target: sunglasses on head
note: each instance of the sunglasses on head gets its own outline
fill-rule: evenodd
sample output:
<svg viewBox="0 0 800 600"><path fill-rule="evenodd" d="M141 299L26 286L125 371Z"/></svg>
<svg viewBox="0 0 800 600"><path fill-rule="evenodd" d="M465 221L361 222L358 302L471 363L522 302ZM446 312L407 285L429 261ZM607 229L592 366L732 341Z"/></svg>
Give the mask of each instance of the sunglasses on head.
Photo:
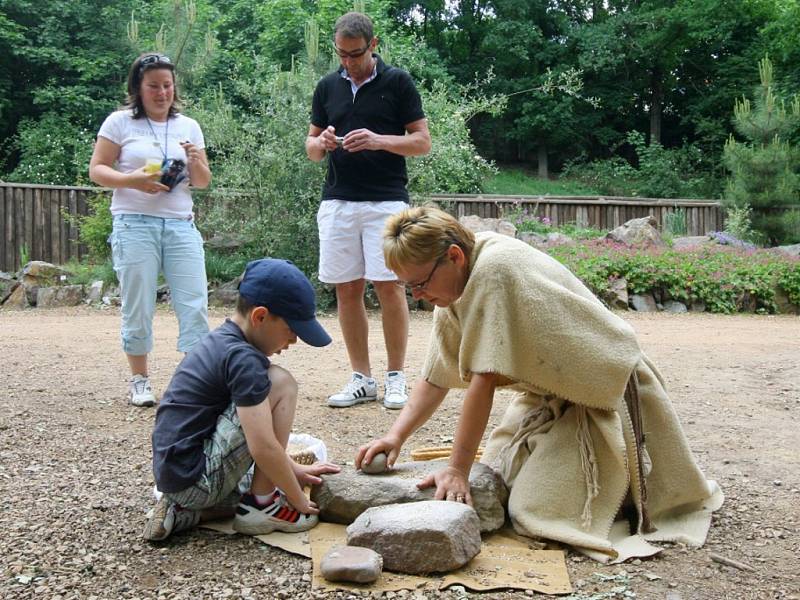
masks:
<svg viewBox="0 0 800 600"><path fill-rule="evenodd" d="M172 65L170 58L162 54L149 54L141 58L139 64L139 70L140 72L150 65L159 64Z"/></svg>

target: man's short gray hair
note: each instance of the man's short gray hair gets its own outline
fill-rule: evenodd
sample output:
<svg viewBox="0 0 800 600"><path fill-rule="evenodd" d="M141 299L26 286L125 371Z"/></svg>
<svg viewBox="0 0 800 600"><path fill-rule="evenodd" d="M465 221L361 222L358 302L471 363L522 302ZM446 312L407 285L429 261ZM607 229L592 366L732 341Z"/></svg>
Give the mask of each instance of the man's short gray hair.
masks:
<svg viewBox="0 0 800 600"><path fill-rule="evenodd" d="M357 12L348 12L340 17L336 22L334 28L334 36L339 35L350 39L363 38L368 44L374 38L374 28L372 20L365 14Z"/></svg>

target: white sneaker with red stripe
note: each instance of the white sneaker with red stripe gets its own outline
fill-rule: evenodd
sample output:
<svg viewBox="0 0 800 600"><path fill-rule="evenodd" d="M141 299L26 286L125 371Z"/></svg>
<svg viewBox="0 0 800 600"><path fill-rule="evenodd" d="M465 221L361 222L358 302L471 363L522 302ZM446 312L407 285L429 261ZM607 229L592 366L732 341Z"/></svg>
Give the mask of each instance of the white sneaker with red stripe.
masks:
<svg viewBox="0 0 800 600"><path fill-rule="evenodd" d="M238 532L249 535L260 535L269 533L276 530L290 533L306 531L314 527L318 522L318 516L300 513L289 504L282 493L276 489L270 502L266 505L260 505L252 494L243 495L238 505L233 523L233 529Z"/></svg>

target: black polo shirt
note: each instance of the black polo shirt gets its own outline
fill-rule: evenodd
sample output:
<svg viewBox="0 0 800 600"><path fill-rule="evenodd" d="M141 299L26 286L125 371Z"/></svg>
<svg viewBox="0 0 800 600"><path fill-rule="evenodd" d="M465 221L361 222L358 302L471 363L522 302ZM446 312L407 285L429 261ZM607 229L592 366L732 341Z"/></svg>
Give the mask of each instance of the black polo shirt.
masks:
<svg viewBox="0 0 800 600"><path fill-rule="evenodd" d="M406 125L425 117L420 96L410 75L404 70L386 65L377 54L372 54L377 60L375 79L360 86L354 98L350 81L342 77L343 67L319 80L313 97L311 123L323 130L332 124L338 137L356 129L365 128L378 134L404 135ZM409 201L406 186L408 179L404 157L387 151L363 151L352 153L338 147L328 154L328 171L322 194L322 200L335 199L353 201Z"/></svg>

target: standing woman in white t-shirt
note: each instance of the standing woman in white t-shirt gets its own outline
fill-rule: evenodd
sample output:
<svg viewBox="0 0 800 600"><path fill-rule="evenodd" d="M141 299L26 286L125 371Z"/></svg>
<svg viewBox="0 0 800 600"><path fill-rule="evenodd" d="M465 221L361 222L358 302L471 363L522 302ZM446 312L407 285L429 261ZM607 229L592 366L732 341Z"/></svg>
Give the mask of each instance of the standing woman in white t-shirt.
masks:
<svg viewBox="0 0 800 600"><path fill-rule="evenodd" d="M158 275L162 271L170 288L172 303L179 322L178 351L187 352L208 332L207 309L207 285L202 237L194 225L192 199L189 187L206 188L211 179L202 131L196 121L179 113L174 64L164 54L148 53L138 57L131 66L127 81L128 97L124 107L108 116L99 131L89 170L90 179L99 185L114 189L111 206L113 229L110 239L114 268L120 283L122 300L121 342L131 370L129 402L137 406L151 406L157 402L148 378L147 356L153 346L152 322L155 308Z"/></svg>

